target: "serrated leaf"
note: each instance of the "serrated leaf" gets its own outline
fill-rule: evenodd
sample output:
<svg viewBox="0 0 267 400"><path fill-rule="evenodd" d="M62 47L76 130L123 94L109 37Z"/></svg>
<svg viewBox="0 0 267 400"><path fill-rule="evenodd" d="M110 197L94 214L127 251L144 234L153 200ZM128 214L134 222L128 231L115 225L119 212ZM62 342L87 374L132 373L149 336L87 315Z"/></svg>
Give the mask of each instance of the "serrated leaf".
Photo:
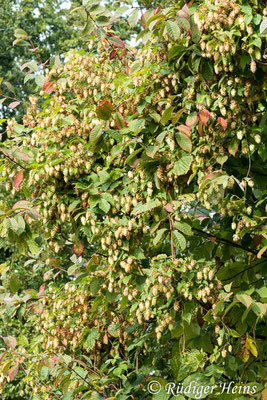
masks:
<svg viewBox="0 0 267 400"><path fill-rule="evenodd" d="M171 39L175 41L179 39L180 35L180 28L177 22L173 21L167 21L166 24L166 29Z"/></svg>
<svg viewBox="0 0 267 400"><path fill-rule="evenodd" d="M186 246L186 240L184 236L179 232L177 231L173 231L172 234L173 242L176 248L178 248L182 250L182 251L185 250Z"/></svg>
<svg viewBox="0 0 267 400"><path fill-rule="evenodd" d="M192 143L190 138L185 134L181 132L176 132L176 139L179 145L183 150L187 152L191 152L192 150Z"/></svg>
<svg viewBox="0 0 267 400"><path fill-rule="evenodd" d="M141 204L137 204L134 208L132 212L132 214L136 215L142 213L144 213L153 209L160 206L161 204L160 200L156 199L156 200L148 202L149 203Z"/></svg>
<svg viewBox="0 0 267 400"><path fill-rule="evenodd" d="M175 174L179 176L182 175L186 174L189 171L193 158L191 155L187 154L183 154L181 158L177 161L175 162L173 170Z"/></svg>

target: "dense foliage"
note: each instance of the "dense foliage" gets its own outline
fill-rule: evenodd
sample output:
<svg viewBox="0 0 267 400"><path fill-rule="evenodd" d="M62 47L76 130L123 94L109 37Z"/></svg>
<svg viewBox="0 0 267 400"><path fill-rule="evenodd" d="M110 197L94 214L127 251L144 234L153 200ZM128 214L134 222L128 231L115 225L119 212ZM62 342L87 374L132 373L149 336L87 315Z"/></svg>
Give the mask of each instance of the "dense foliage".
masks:
<svg viewBox="0 0 267 400"><path fill-rule="evenodd" d="M39 97L30 96L22 126L9 119L7 131L8 139L1 146L1 185L2 191L0 236L5 245L20 252L1 265L2 284L0 298L6 331L1 358L1 387L4 395L6 383L20 378L21 395L35 399L184 399L183 394L175 396L163 388L169 382L204 385L233 381L238 387L237 393L190 393L190 398L231 399L261 398L266 378L266 349L264 319L266 312L266 224L266 150L264 146L266 117L266 37L262 21L266 12L263 1L208 1L148 11L141 18L143 47L138 50L130 48L110 28L116 19L100 6L86 2L77 11L87 18L84 34L89 37L91 52L71 50L65 62L49 69ZM42 285L30 281L28 290L22 290L18 276L21 268L31 276L39 269L44 272ZM146 387L151 379L160 383L163 389L158 393L150 394ZM128 19L134 27L140 14L133 11ZM7 331L13 317L12 335Z"/></svg>

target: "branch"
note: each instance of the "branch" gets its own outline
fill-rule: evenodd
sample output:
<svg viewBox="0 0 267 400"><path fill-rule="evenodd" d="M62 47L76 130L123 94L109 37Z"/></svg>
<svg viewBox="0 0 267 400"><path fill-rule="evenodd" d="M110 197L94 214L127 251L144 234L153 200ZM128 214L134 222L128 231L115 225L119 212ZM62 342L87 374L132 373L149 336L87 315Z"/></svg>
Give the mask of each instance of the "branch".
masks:
<svg viewBox="0 0 267 400"><path fill-rule="evenodd" d="M266 261L264 260L262 260L262 261L258 263L248 267L232 276L232 277L225 279L221 279L221 281L226 281L230 280L243 273L246 271L247 271L256 267ZM255 283L258 281L254 282Z"/></svg>
<svg viewBox="0 0 267 400"><path fill-rule="evenodd" d="M25 170L26 168L21 164L13 159L8 155L1 149L0 150L0 151L4 156L5 157L9 159L10 161L17 165L21 168Z"/></svg>
<svg viewBox="0 0 267 400"><path fill-rule="evenodd" d="M221 238L215 235L201 230L196 228L191 228L195 231L201 234L210 238L213 238L216 242L220 243L234 247L239 248L247 252L249 252L255 255L259 254L258 253L256 250L249 248L243 246L237 243L231 241L227 239ZM263 255L264 258L267 258L267 255Z"/></svg>

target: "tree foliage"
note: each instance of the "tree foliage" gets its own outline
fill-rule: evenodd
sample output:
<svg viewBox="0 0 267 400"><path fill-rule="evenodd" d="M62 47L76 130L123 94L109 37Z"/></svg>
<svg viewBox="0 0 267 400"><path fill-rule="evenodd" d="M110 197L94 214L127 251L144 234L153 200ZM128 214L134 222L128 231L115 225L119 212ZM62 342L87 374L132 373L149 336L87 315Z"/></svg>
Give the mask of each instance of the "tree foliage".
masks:
<svg viewBox="0 0 267 400"><path fill-rule="evenodd" d="M6 319L21 314L22 323L32 328L22 334L18 328L3 337L4 352L1 357L1 387L21 374L21 395L30 393L32 399L170 399L175 397L163 390L153 396L147 389L149 381L156 378L163 388L169 382L188 384L194 380L201 385L235 381L239 390L230 397L242 400L248 394L260 399L266 376L266 354L264 320L266 313L266 198L265 177L266 69L264 48L267 37L259 30L266 12L262 1L210 1L147 11L141 18L142 31L138 35L146 44L139 50L128 48L111 28L115 18L100 6L86 2L77 11L86 18L85 33L91 41L91 52L71 50L65 62L49 70L39 97L31 95L22 126L11 119L8 123L8 140L1 145L1 180L5 196L2 200L0 236L19 251L30 269L30 260L44 270L44 284L39 288L22 290L14 277L17 273L8 265L2 267L3 284L0 297ZM215 392L191 397L216 399L219 393Z"/></svg>

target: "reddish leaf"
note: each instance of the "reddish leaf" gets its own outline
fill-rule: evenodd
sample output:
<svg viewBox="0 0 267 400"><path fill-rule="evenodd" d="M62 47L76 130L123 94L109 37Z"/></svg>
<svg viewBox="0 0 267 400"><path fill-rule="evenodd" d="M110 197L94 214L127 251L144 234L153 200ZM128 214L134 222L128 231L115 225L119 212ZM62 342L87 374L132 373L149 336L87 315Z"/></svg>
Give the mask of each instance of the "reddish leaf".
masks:
<svg viewBox="0 0 267 400"><path fill-rule="evenodd" d="M9 107L10 109L14 109L22 102L18 101L16 101L11 103L10 102Z"/></svg>
<svg viewBox="0 0 267 400"><path fill-rule="evenodd" d="M171 213L175 212L174 211L171 205L169 203L165 205L164 208L167 212Z"/></svg>
<svg viewBox="0 0 267 400"><path fill-rule="evenodd" d="M36 314L41 315L43 311L43 304L39 303L35 303L37 304L34 304L33 309Z"/></svg>
<svg viewBox="0 0 267 400"><path fill-rule="evenodd" d="M180 17L187 18L188 20L189 16L189 9L187 4L185 4L182 9L177 12L177 15Z"/></svg>
<svg viewBox="0 0 267 400"><path fill-rule="evenodd" d="M222 126L223 130L226 130L227 128L227 122L224 118L220 117L218 117L217 122Z"/></svg>
<svg viewBox="0 0 267 400"><path fill-rule="evenodd" d="M112 44L114 46L121 49L125 49L125 44L118 36L114 36L112 33L111 36L109 39L109 40Z"/></svg>
<svg viewBox="0 0 267 400"><path fill-rule="evenodd" d="M49 261L49 265L52 267L56 268L60 266L60 264L59 260L55 259L57 258L51 257L47 260Z"/></svg>
<svg viewBox="0 0 267 400"><path fill-rule="evenodd" d="M2 337L2 338L7 346L11 348L11 349L15 349L16 345L17 345L17 341L15 337L9 336L7 337Z"/></svg>
<svg viewBox="0 0 267 400"><path fill-rule="evenodd" d="M14 182L14 187L18 192L19 188L19 187L21 183L23 180L23 170L20 170L16 176L15 175Z"/></svg>
<svg viewBox="0 0 267 400"><path fill-rule="evenodd" d="M14 151L12 154L15 158L21 161L28 161L29 159L29 157L27 153L19 151Z"/></svg>
<svg viewBox="0 0 267 400"><path fill-rule="evenodd" d="M133 164L133 167L137 167L140 162L140 159L136 159Z"/></svg>
<svg viewBox="0 0 267 400"><path fill-rule="evenodd" d="M183 125L179 125L177 128L182 132L189 136L191 135L191 131L190 127Z"/></svg>
<svg viewBox="0 0 267 400"><path fill-rule="evenodd" d="M108 101L101 101L97 107L96 109L96 113L98 117L99 118L103 120L107 120L109 119L111 115L114 110L112 103Z"/></svg>
<svg viewBox="0 0 267 400"><path fill-rule="evenodd" d="M84 250L84 246L82 242L76 242L78 243L74 243L73 248L73 252L79 257L81 256Z"/></svg>
<svg viewBox="0 0 267 400"><path fill-rule="evenodd" d="M45 284L42 284L39 289L39 293L44 292L45 288Z"/></svg>
<svg viewBox="0 0 267 400"><path fill-rule="evenodd" d="M202 214L199 214L195 215L196 218L201 221L210 217L206 216L208 215Z"/></svg>
<svg viewBox="0 0 267 400"><path fill-rule="evenodd" d="M255 235L253 238L253 243L254 243L256 247L260 244L263 238L261 238L263 237L259 235Z"/></svg>
<svg viewBox="0 0 267 400"><path fill-rule="evenodd" d="M210 112L206 109L204 109L199 112L199 117L201 121L204 125L207 125L207 123L210 117Z"/></svg>
<svg viewBox="0 0 267 400"><path fill-rule="evenodd" d="M115 125L118 130L122 129L122 128L127 126L127 124L125 118L121 113L117 112L116 115L115 121Z"/></svg>
<svg viewBox="0 0 267 400"><path fill-rule="evenodd" d="M203 183L204 182L209 179L213 178L220 175L221 173L221 171L215 171L215 172L207 174L203 179Z"/></svg>
<svg viewBox="0 0 267 400"><path fill-rule="evenodd" d="M110 53L109 58L111 60L115 58L116 58L117 54L117 51L116 50L112 50Z"/></svg>
<svg viewBox="0 0 267 400"><path fill-rule="evenodd" d="M57 272L53 277L53 281L54 280L58 277L57 276L62 272L61 271Z"/></svg>
<svg viewBox="0 0 267 400"><path fill-rule="evenodd" d="M55 363L56 359L55 361L56 356L52 358L43 359L43 364L47 367L52 369L53 367L54 369Z"/></svg>
<svg viewBox="0 0 267 400"><path fill-rule="evenodd" d="M27 209L31 207L31 203L29 201L23 200L21 200L17 202L13 205L13 207L11 208L16 209Z"/></svg>
<svg viewBox="0 0 267 400"><path fill-rule="evenodd" d="M9 369L8 374L8 375L10 379L10 381L14 380L17 375L19 371L19 364L17 364L13 366Z"/></svg>
<svg viewBox="0 0 267 400"><path fill-rule="evenodd" d="M191 127L195 125L198 120L198 116L197 112L193 112L187 117L186 122L187 127Z"/></svg>
<svg viewBox="0 0 267 400"><path fill-rule="evenodd" d="M267 246L265 246L258 252L257 257L258 259L262 257L262 256L265 252L267 250Z"/></svg>
<svg viewBox="0 0 267 400"><path fill-rule="evenodd" d="M49 78L46 78L43 88L43 92L44 91L48 93L51 93L54 89L54 82L50 82Z"/></svg>

